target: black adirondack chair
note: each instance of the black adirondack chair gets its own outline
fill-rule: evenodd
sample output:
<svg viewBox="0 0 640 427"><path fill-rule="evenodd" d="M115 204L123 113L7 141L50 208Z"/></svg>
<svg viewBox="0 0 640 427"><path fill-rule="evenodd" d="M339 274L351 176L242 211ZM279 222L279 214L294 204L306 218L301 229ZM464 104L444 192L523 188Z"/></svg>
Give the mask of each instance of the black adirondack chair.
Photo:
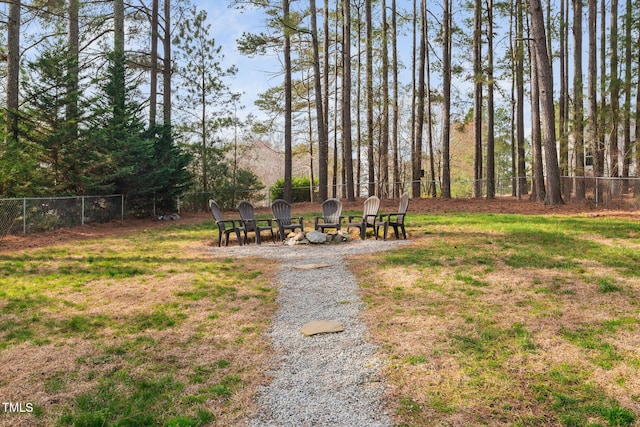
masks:
<svg viewBox="0 0 640 427"><path fill-rule="evenodd" d="M296 222L293 221L291 214L291 204L282 199L277 199L272 203L271 207L273 215L278 227L279 234L282 240L286 240L286 231L288 230L295 231L297 228L304 232L303 217L298 217Z"/></svg>
<svg viewBox="0 0 640 427"><path fill-rule="evenodd" d="M209 200L209 204L211 212L218 227L218 246L220 248L223 236L225 237L225 246L228 246L229 240L229 234L235 233L240 246L243 244L243 240L241 236L241 232L244 232L244 237L246 241L246 230L242 222L238 220L227 220L223 219L221 211L217 203L213 200Z"/></svg>
<svg viewBox="0 0 640 427"><path fill-rule="evenodd" d="M398 212L387 214L380 214L379 221L377 228L381 226L383 227L383 239L387 241L388 228L392 227L397 240L399 237L399 231L401 231L404 239L406 240L405 219L409 203L409 195L405 192L400 198ZM376 230L376 236L378 233L378 228Z"/></svg>
<svg viewBox="0 0 640 427"><path fill-rule="evenodd" d="M347 223L347 231L349 231L350 227L359 227L361 240L364 240L366 236L366 232L367 228L372 228L377 239L378 237L376 225L380 203L380 199L374 195L365 200L362 216L348 216Z"/></svg>
<svg viewBox="0 0 640 427"><path fill-rule="evenodd" d="M341 228L341 224L343 217L341 216L342 208L342 204L339 199L331 198L324 201L322 204L323 217L316 216L314 219L314 227L316 231L324 232L325 229L336 229L338 232Z"/></svg>
<svg viewBox="0 0 640 427"><path fill-rule="evenodd" d="M271 238L275 243L275 237L273 229L273 223L272 219L256 219L255 216L254 206L249 202L245 200L241 200L238 205L238 210L246 231L249 232L254 232L256 241L257 244L261 244L261 233L264 231L269 231Z"/></svg>

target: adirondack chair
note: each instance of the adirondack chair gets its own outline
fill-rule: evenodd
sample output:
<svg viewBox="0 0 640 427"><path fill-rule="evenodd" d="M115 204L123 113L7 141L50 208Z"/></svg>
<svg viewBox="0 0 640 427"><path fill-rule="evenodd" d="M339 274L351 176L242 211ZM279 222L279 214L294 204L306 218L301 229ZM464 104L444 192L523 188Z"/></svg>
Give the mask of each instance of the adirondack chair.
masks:
<svg viewBox="0 0 640 427"><path fill-rule="evenodd" d="M376 235L377 237L379 227L383 226L383 239L387 241L388 230L389 226L393 227L396 239L399 239L399 230L401 230L403 238L406 240L405 222L405 218L409 203L409 196L406 191L400 198L399 208L397 213L381 214L379 218L379 222L376 229Z"/></svg>
<svg viewBox="0 0 640 427"><path fill-rule="evenodd" d="M376 240L378 237L376 225L380 203L380 199L374 195L365 200L363 212L362 216L348 216L347 223L347 231L349 231L350 227L359 227L361 239L364 240L366 236L366 232L367 228L373 228Z"/></svg>
<svg viewBox="0 0 640 427"><path fill-rule="evenodd" d="M225 238L225 246L228 246L229 240L229 235L235 232L239 245L243 245L243 241L241 237L241 232L244 232L244 240L247 236L246 229L241 221L235 220L223 220L222 213L218 205L215 201L210 199L209 204L211 212L218 227L218 247L222 246L221 245L223 235Z"/></svg>
<svg viewBox="0 0 640 427"><path fill-rule="evenodd" d="M291 214L291 204L282 199L277 199L272 203L271 207L274 219L278 226L278 231L280 236L283 241L286 239L286 231L288 230L295 231L297 228L304 232L303 217L297 217L297 224L293 222Z"/></svg>
<svg viewBox="0 0 640 427"><path fill-rule="evenodd" d="M322 204L323 217L316 216L314 219L314 230L324 232L325 229L330 229L335 228L338 232L341 228L341 224L343 217L341 216L342 208L342 203L337 199L331 198L324 201Z"/></svg>
<svg viewBox="0 0 640 427"><path fill-rule="evenodd" d="M270 231L272 241L275 242L275 237L273 229L273 223L272 219L255 219L254 207L250 202L243 200L238 203L238 210L246 231L249 232L254 232L257 244L261 244L261 233L264 231Z"/></svg>

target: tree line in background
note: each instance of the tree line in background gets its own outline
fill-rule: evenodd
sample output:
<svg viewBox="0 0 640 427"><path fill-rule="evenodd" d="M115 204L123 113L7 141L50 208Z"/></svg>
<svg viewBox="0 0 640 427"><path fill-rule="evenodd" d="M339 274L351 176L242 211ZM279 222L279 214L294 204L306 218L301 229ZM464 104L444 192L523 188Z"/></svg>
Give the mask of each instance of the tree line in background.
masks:
<svg viewBox="0 0 640 427"><path fill-rule="evenodd" d="M460 125L473 126L473 196L493 198L496 193L496 165L513 177L513 196L526 195L549 204L562 204L568 197L588 198L584 179L563 179L567 177L638 177L640 159L637 138L640 121L640 64L640 10L636 0L619 5L617 0L547 0L470 1L382 0L324 0L322 4L284 0L230 0L231 5L264 9L266 32L244 34L238 45L245 54L258 56L276 53L282 57L283 84L262 94L259 106L284 120L278 121L285 150L284 198L291 199L291 148L295 140L306 140L312 172L317 164L320 200L335 195L351 200L360 193L360 182L368 182L368 193L397 197L403 189L401 182L411 181L413 197L424 194L422 179L440 185L426 187L431 196L451 197L451 145ZM626 181L622 191L630 190ZM531 188L526 182L532 176Z"/></svg>
<svg viewBox="0 0 640 427"><path fill-rule="evenodd" d="M211 35L206 13L183 0L144 0L125 4L123 0L98 1L70 0L62 1L6 0L0 21L5 28L0 34L0 76L5 82L4 113L0 118L0 196L5 197L56 195L77 195L124 194L135 205L135 200L156 199L156 207L164 201L168 209L174 203L175 197L186 190L209 191L215 188L229 193L231 188L260 189L264 187L253 173L230 165L227 159L228 144L223 144L215 135L220 129L234 125L233 107L238 95L230 93L224 79L237 71L221 66L224 56Z"/></svg>
<svg viewBox="0 0 640 427"><path fill-rule="evenodd" d="M621 8L617 0L551 1L525 0L428 3L424 0L322 0L322 4L284 0L230 0L229 6L263 11L266 32L244 34L237 47L249 56L278 55L282 65L282 84L265 91L256 104L274 120L240 122L237 116L241 94L232 94L224 80L238 71L225 65L222 46L217 46L205 13L184 0L92 1L4 0L0 44L5 92L0 153L0 195L15 196L123 193L129 198L148 197L171 200L186 189L239 193L264 187L252 172L238 167L238 140L223 129L252 129L249 138L274 138L285 148L283 198L292 200L292 159L296 148L307 147L311 183L318 181L318 198L360 196L366 182L366 193L397 197L409 181L414 198L424 195L452 197L452 182L461 171L452 168L454 145L466 128L473 128L473 196L494 198L497 178L513 177L512 193L557 205L569 197L588 198L585 180L560 177L604 176L626 178L638 173L640 161L637 140L639 118L640 8L631 0ZM526 176L533 176L530 188Z"/></svg>

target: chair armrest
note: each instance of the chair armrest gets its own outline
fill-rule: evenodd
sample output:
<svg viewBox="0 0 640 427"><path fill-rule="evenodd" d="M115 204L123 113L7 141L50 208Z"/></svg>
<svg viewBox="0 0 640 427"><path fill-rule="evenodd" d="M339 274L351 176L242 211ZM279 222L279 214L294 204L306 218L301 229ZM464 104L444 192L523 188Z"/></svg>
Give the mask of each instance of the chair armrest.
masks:
<svg viewBox="0 0 640 427"><path fill-rule="evenodd" d="M401 222L399 221L402 217L402 223L404 220L405 215L406 217L406 213L398 213L393 215L396 216L396 222Z"/></svg>
<svg viewBox="0 0 640 427"><path fill-rule="evenodd" d="M234 230L232 229L241 230L246 230L246 226L242 220L222 220L220 221L216 221L216 223L221 230Z"/></svg>
<svg viewBox="0 0 640 427"><path fill-rule="evenodd" d="M348 218L348 222L350 223L352 222L354 218L362 218L361 216L357 215L349 215Z"/></svg>
<svg viewBox="0 0 640 427"><path fill-rule="evenodd" d="M322 218L317 216L315 216L314 219L314 229L319 224L319 220L324 218Z"/></svg>
<svg viewBox="0 0 640 427"><path fill-rule="evenodd" d="M378 215L376 214L372 214L370 215L366 215L366 218L363 218L366 223L371 223L375 225L376 221L376 220L378 217ZM370 222L370 220L372 217L372 222Z"/></svg>
<svg viewBox="0 0 640 427"><path fill-rule="evenodd" d="M390 213L386 214L380 215L380 221L384 221L385 216L387 222L392 222L392 218L395 217L396 217L396 219L401 216L403 217L406 214L398 213Z"/></svg>
<svg viewBox="0 0 640 427"><path fill-rule="evenodd" d="M248 219L244 220L240 220L245 226L249 226L249 224L253 223L254 225L256 224L256 220L252 219Z"/></svg>
<svg viewBox="0 0 640 427"><path fill-rule="evenodd" d="M303 217L298 217L298 222L299 224L303 224Z"/></svg>
<svg viewBox="0 0 640 427"><path fill-rule="evenodd" d="M268 224L268 226L272 227L273 221L272 219L255 219L256 225L261 222Z"/></svg>

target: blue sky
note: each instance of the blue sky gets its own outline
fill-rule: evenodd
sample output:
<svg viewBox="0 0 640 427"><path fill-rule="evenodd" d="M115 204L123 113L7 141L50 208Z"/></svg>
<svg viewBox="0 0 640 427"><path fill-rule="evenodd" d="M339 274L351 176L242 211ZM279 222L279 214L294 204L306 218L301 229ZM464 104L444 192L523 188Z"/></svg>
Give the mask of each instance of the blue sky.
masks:
<svg viewBox="0 0 640 427"><path fill-rule="evenodd" d="M257 112L254 105L257 95L270 87L280 83L277 77L273 77L272 72L279 69L276 56L270 59L264 57L250 58L238 52L236 40L241 37L243 32L260 32L264 30L264 17L261 11L249 10L241 12L227 6L225 0L223 6L219 5L224 1L197 0L198 7L203 9L207 12L208 20L211 25L211 31L217 45L222 46L225 59L225 66L236 65L239 73L228 81L233 91L242 93L241 104L245 106L247 111Z"/></svg>

